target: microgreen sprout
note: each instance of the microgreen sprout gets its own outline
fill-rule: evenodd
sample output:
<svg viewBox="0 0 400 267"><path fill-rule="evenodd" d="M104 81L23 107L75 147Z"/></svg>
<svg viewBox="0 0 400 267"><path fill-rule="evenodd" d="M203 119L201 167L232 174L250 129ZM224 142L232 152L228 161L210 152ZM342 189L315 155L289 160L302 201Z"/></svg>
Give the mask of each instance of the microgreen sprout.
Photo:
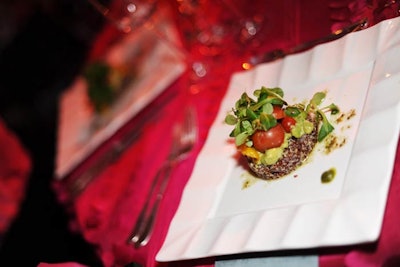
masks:
<svg viewBox="0 0 400 267"><path fill-rule="evenodd" d="M334 130L334 128L330 123L327 118L324 112L318 109L317 111L318 115L322 118L322 124L319 130L318 135L318 141L320 142L328 135Z"/></svg>
<svg viewBox="0 0 400 267"><path fill-rule="evenodd" d="M318 92L314 94L307 107L307 112L313 112L317 114L322 123L318 133L318 141L320 142L334 130L334 128L331 124L327 118L325 114L327 112L331 112L332 115L337 114L339 111L339 107L334 104L333 103L325 107L321 108L317 107L325 100L326 94L323 92Z"/></svg>
<svg viewBox="0 0 400 267"><path fill-rule="evenodd" d="M233 125L234 129L231 131L230 136L235 138L235 142L237 146L244 144L251 144L251 136L258 130L267 131L278 124L278 120L272 115L274 106L276 105L284 108L285 115L303 121L307 120L307 114L314 113L322 123L318 133L318 141L321 141L335 129L329 122L324 112L331 112L331 114L337 114L340 110L335 104L331 104L323 108L319 108L327 95L323 92L318 92L313 95L307 106L302 104L288 105L283 98L284 94L282 89L278 87L272 88L262 87L254 91L255 100L246 94L248 93L243 93L240 98L235 104L235 108L225 118L225 122L229 125Z"/></svg>
<svg viewBox="0 0 400 267"><path fill-rule="evenodd" d="M235 141L238 146L247 142L249 137L257 130L267 130L273 127L277 124L277 120L272 115L273 109L273 105L282 105L286 104L283 98L283 90L280 88L270 88L262 87L254 91L254 95L257 100L255 100L247 95L247 93L243 93L240 98L235 104L235 107L232 111L233 114L228 114L225 118L225 123L235 126L230 135L230 136L235 138Z"/></svg>

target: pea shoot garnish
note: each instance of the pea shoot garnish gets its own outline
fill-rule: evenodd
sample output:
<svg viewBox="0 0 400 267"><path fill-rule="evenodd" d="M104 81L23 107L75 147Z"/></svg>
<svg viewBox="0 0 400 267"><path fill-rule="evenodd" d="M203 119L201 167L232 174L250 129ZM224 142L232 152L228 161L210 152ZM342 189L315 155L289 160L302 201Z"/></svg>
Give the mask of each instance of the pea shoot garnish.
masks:
<svg viewBox="0 0 400 267"><path fill-rule="evenodd" d="M290 127L284 127L286 131L298 138L302 135L309 132L313 125L308 119L309 115L316 116L321 123L321 126L318 132L318 141L320 142L335 129L327 118L325 113L338 114L339 108L334 104L321 108L318 107L325 101L326 94L323 92L316 92L306 107L302 104L289 105L284 99L284 92L280 87L272 88L261 87L253 92L255 98L251 98L247 93L243 93L240 98L236 102L232 112L226 116L225 121L228 125L233 125L234 127L229 137L234 137L236 145L239 146L245 143L249 146L252 146L252 141L250 137L258 131L267 131L280 124L290 121Z"/></svg>

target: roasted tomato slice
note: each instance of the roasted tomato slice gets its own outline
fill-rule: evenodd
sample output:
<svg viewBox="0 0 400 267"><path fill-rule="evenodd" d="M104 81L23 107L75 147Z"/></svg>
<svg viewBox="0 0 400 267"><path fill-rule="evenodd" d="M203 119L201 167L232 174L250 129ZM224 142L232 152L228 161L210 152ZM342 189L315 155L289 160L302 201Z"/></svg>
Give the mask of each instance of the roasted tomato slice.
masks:
<svg viewBox="0 0 400 267"><path fill-rule="evenodd" d="M273 105L273 109L272 116L276 119L278 120L284 118L285 116L284 110L279 106L277 105Z"/></svg>
<svg viewBox="0 0 400 267"><path fill-rule="evenodd" d="M268 149L279 147L281 146L284 141L285 132L281 124L277 124L277 125L273 127L266 131L261 130L257 131L252 135L252 139L254 148L261 152L265 152Z"/></svg>
<svg viewBox="0 0 400 267"><path fill-rule="evenodd" d="M283 118L281 122L282 126L287 133L290 133L293 126L294 127L296 123L296 120L292 117L287 116Z"/></svg>

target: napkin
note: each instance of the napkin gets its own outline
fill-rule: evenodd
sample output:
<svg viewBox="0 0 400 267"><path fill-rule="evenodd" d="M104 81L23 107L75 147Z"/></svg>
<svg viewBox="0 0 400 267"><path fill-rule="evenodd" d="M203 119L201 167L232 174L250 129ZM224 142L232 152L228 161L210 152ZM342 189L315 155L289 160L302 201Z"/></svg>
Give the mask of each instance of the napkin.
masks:
<svg viewBox="0 0 400 267"><path fill-rule="evenodd" d="M318 256L314 255L308 256L298 256L276 257L255 258L251 258L228 260L216 261L215 267L257 267L261 266L266 267L318 267Z"/></svg>
<svg viewBox="0 0 400 267"><path fill-rule="evenodd" d="M21 203L25 194L25 189L30 171L31 167L31 161L28 153L20 142L17 136L12 131L8 129L4 121L0 119L0 236L4 234L18 212Z"/></svg>

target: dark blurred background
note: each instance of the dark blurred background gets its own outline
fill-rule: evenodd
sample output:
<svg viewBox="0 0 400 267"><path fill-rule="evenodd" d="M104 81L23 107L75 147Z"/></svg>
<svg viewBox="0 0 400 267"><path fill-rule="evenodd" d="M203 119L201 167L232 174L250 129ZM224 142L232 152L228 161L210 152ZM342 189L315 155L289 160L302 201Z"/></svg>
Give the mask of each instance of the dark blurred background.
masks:
<svg viewBox="0 0 400 267"><path fill-rule="evenodd" d="M68 216L63 208L57 201L51 186L54 170L58 104L59 94L70 85L73 79L81 70L91 44L104 23L103 19L86 1L56 0L0 0L0 116L17 136L31 155L33 167L22 208L8 232L2 237L0 247L0 266L36 266L41 262L53 263L57 262L74 261L91 266L101 266L92 246L86 243L79 234L71 233L68 227Z"/></svg>

